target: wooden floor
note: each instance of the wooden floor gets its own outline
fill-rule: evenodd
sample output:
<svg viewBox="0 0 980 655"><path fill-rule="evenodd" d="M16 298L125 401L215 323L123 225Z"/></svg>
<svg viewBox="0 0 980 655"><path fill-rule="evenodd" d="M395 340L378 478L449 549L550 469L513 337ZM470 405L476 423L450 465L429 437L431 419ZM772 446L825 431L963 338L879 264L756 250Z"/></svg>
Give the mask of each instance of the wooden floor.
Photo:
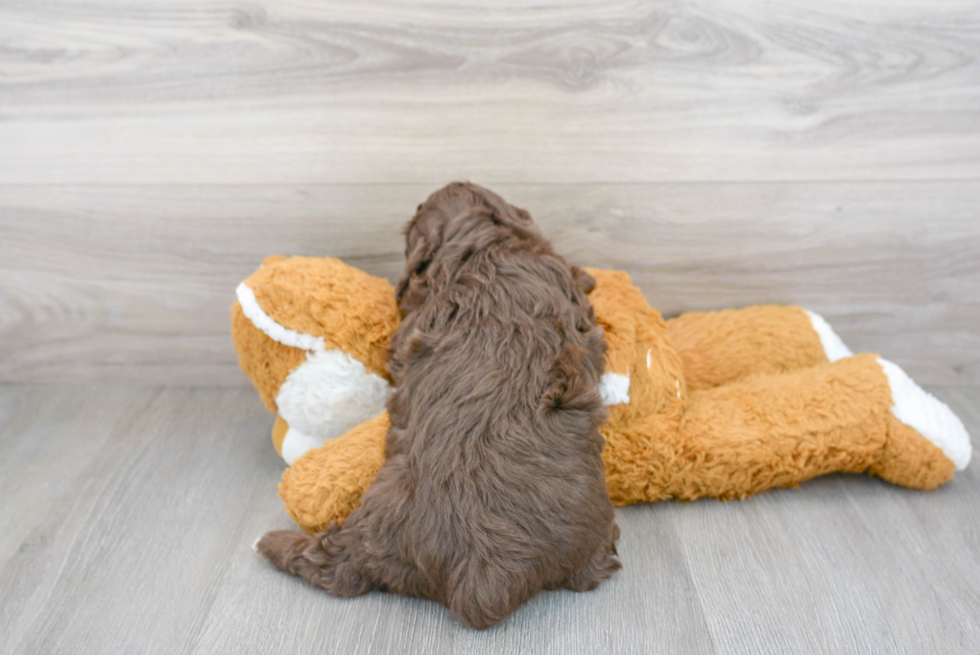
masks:
<svg viewBox="0 0 980 655"><path fill-rule="evenodd" d="M618 509L623 570L593 593L547 592L532 600L505 623L484 633L466 629L437 603L376 593L350 600L333 598L269 567L250 547L265 530L291 526L274 491L282 468L267 439L271 419L249 389L128 386L0 388L0 654L132 653L287 653L567 653L774 654L795 653L976 654L980 645L980 479L976 464L934 493L913 492L862 476L830 476L740 502L663 503ZM980 388L932 389L958 412L974 435L980 433Z"/></svg>

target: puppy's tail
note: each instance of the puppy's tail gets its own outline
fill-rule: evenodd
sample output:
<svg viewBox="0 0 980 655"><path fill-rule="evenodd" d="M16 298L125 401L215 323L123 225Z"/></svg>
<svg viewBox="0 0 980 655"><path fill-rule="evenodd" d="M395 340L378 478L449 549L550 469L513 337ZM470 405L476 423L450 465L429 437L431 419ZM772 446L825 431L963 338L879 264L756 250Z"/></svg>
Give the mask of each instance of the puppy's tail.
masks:
<svg viewBox="0 0 980 655"><path fill-rule="evenodd" d="M315 536L284 530L268 532L255 545L256 551L278 569L297 576L309 584L319 587L334 595L346 597L364 594L371 588L358 571L356 546L358 541L335 525L324 532Z"/></svg>
<svg viewBox="0 0 980 655"><path fill-rule="evenodd" d="M538 590L531 588L527 581L533 576L526 572L522 574L508 571L506 567L487 562L458 570L451 576L446 601L447 607L468 626L481 630L494 626L508 617Z"/></svg>

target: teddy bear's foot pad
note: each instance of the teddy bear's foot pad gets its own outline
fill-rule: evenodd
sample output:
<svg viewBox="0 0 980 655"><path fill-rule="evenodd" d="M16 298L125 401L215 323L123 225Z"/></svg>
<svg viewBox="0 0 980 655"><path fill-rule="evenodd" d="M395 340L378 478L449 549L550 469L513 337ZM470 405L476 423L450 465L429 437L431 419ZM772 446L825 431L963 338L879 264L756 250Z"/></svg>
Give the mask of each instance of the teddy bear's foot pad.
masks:
<svg viewBox="0 0 980 655"><path fill-rule="evenodd" d="M921 388L898 365L879 357L878 362L887 376L891 389L893 402L892 413L899 421L913 428L920 434L943 451L944 455L955 465L956 470L964 470L969 463L972 455L972 448L969 435L959 417L944 403Z"/></svg>

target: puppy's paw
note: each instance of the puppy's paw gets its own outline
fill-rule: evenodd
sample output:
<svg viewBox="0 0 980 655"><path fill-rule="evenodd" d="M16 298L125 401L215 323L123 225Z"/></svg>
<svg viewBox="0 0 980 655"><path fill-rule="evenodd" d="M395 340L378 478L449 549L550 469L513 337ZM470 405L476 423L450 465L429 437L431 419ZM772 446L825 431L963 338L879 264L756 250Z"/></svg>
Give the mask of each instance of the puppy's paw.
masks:
<svg viewBox="0 0 980 655"><path fill-rule="evenodd" d="M594 554L582 569L574 575L567 581L566 586L570 590L582 592L594 589L601 583L610 577L623 566L616 555L615 544L602 548Z"/></svg>
<svg viewBox="0 0 980 655"><path fill-rule="evenodd" d="M254 548L258 554L279 569L285 571L290 571L289 562L308 545L311 539L309 536L296 532L286 530L270 531L255 543Z"/></svg>

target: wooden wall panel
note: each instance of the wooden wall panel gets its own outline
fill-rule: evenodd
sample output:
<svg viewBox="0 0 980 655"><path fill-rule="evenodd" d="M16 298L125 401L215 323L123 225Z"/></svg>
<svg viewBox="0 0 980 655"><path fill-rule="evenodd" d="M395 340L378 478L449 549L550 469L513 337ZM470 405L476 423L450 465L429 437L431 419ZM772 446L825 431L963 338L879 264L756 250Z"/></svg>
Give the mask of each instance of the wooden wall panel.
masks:
<svg viewBox="0 0 980 655"><path fill-rule="evenodd" d="M377 274L395 277L400 267L398 229L420 199L448 180L466 178L491 186L532 210L566 255L583 262L627 269L665 313L766 302L798 302L824 312L856 348L880 350L931 383L978 381L978 236L980 184L980 13L974 0L889 0L769 3L763 0L461 3L457 2L270 0L249 3L221 0L6 0L0 14L0 382L127 380L181 383L241 383L228 343L226 314L234 285L270 252L335 254Z"/></svg>
<svg viewBox="0 0 980 655"><path fill-rule="evenodd" d="M769 2L762 0L555 2L480 3L281 0L241 3L220 0L85 0L7 0L0 9L0 38L5 44L0 64L0 182L30 184L295 184L393 182L438 183L467 176L487 183L955 179L980 178L980 15L975 1Z"/></svg>
<svg viewBox="0 0 980 655"><path fill-rule="evenodd" d="M770 302L802 304L825 315L854 349L879 351L928 384L980 382L980 187L970 182L921 182L917 183L822 183L579 185L494 185L504 196L529 209L560 252L576 263L628 270L653 304L666 314ZM0 370L4 383L131 379L164 383L243 384L228 337L228 313L235 285L272 253L337 256L369 272L395 281L403 264L400 228L433 187L426 185L325 185L300 187L129 187L51 187L42 194L34 187L6 187L0 193Z"/></svg>

